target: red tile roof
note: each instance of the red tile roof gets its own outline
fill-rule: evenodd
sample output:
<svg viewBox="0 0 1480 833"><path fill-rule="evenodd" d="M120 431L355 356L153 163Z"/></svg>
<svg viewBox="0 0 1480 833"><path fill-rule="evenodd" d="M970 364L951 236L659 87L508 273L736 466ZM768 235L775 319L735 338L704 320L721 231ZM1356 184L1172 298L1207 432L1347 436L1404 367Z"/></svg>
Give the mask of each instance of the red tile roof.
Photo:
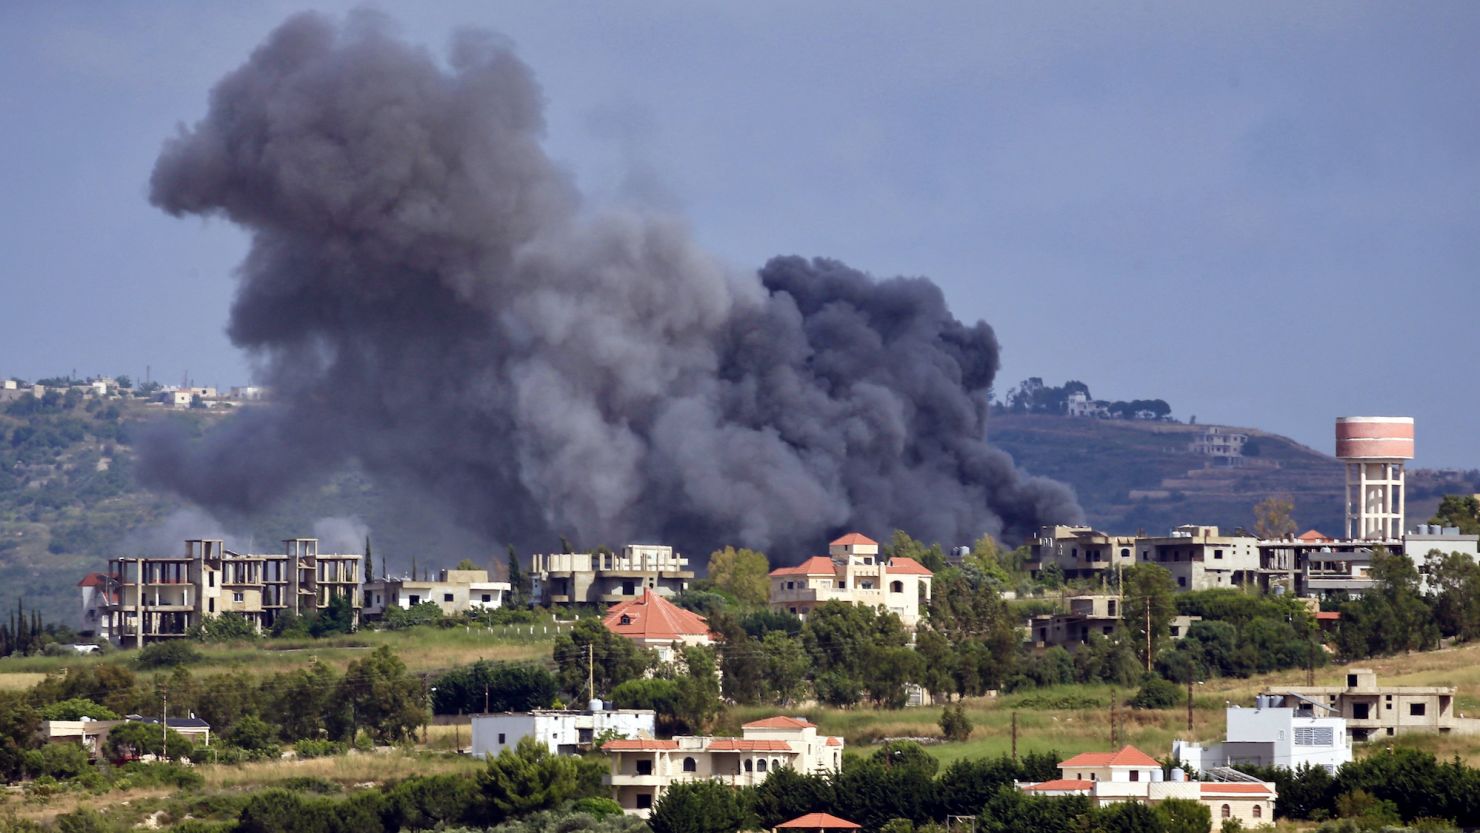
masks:
<svg viewBox="0 0 1480 833"><path fill-rule="evenodd" d="M716 752L742 751L779 752L792 752L793 750L787 742L782 740L762 740L727 738L716 738L707 747L709 751Z"/></svg>
<svg viewBox="0 0 1480 833"><path fill-rule="evenodd" d="M833 736L828 736L826 742L826 746L842 746L842 741L839 737Z"/></svg>
<svg viewBox="0 0 1480 833"><path fill-rule="evenodd" d="M890 560L887 571L892 574L908 575L912 574L929 576L934 575L931 571L915 560L907 557L897 557Z"/></svg>
<svg viewBox="0 0 1480 833"><path fill-rule="evenodd" d="M697 614L679 607L649 589L644 591L643 595L630 600L617 603L609 609L604 619L605 626L612 632L630 639L675 640L685 636L709 636L710 630L706 620Z"/></svg>
<svg viewBox="0 0 1480 833"><path fill-rule="evenodd" d="M678 748L677 742L670 740L662 740L647 738L639 738L635 739L615 739L608 741L601 746L604 751L639 751L674 750Z"/></svg>
<svg viewBox="0 0 1480 833"><path fill-rule="evenodd" d="M1310 529L1298 536L1298 540L1310 542L1331 540L1327 536L1315 529Z"/></svg>
<svg viewBox="0 0 1480 833"><path fill-rule="evenodd" d="M833 562L829 557L819 556L814 556L796 566L779 568L770 572L769 576L783 576L796 575L801 576L824 575L833 575L837 572Z"/></svg>
<svg viewBox="0 0 1480 833"><path fill-rule="evenodd" d="M101 573L95 572L91 572L84 576L82 580L78 582L77 587L102 587L106 586L107 576Z"/></svg>
<svg viewBox="0 0 1480 833"><path fill-rule="evenodd" d="M1341 619L1341 613L1338 611L1320 611L1315 614L1315 618L1320 621L1335 621Z"/></svg>
<svg viewBox="0 0 1480 833"><path fill-rule="evenodd" d="M826 813L814 812L796 818L778 825L777 829L861 829L860 825Z"/></svg>
<svg viewBox="0 0 1480 833"><path fill-rule="evenodd" d="M1058 779L1034 784L1023 788L1026 791L1086 791L1091 790L1094 782L1072 779Z"/></svg>
<svg viewBox="0 0 1480 833"><path fill-rule="evenodd" d="M1117 752L1111 753L1082 753L1060 763L1060 768L1083 768L1113 766L1146 767L1159 767L1160 763L1135 747L1127 745Z"/></svg>
<svg viewBox="0 0 1480 833"><path fill-rule="evenodd" d="M845 535L831 542L829 546L855 546L864 545L879 546L877 542L859 533L853 532Z"/></svg>
<svg viewBox="0 0 1480 833"><path fill-rule="evenodd" d="M793 729L816 728L815 724L801 718L782 716L771 717L743 724L742 729Z"/></svg>
<svg viewBox="0 0 1480 833"><path fill-rule="evenodd" d="M1266 795L1273 792L1266 783L1237 783L1205 782L1200 784L1201 793L1225 793L1248 794L1261 794Z"/></svg>

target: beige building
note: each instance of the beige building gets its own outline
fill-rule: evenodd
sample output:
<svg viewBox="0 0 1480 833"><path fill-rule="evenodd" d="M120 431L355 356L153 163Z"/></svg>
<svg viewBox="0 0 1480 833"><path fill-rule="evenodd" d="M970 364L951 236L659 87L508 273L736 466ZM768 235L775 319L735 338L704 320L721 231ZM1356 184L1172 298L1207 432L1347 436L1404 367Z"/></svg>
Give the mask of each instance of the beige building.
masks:
<svg viewBox="0 0 1480 833"><path fill-rule="evenodd" d="M686 589L694 574L689 568L687 558L667 546L631 544L619 552L537 554L533 556L530 570L531 594L535 604L548 606L585 604L606 606L642 595L646 589L664 596L672 596Z"/></svg>
<svg viewBox="0 0 1480 833"><path fill-rule="evenodd" d="M503 606L511 588L508 582L491 581L486 570L440 570L437 580L414 580L406 578L382 579L366 582L363 587L362 616L368 620L382 618L388 608L398 607L404 610L421 603L435 603L445 615L454 615L480 609L495 609Z"/></svg>
<svg viewBox="0 0 1480 833"><path fill-rule="evenodd" d="M1094 594L1069 597L1064 600L1067 611L1033 616L1028 625L1028 638L1035 648L1062 646L1071 651L1090 640L1095 635L1110 637L1121 623L1123 614L1123 599L1118 595ZM1190 625L1202 618L1178 615L1169 622L1169 634L1174 640L1185 636Z"/></svg>
<svg viewBox="0 0 1480 833"><path fill-rule="evenodd" d="M815 556L796 566L776 569L770 573L769 605L773 611L793 613L803 619L816 608L830 601L873 606L896 613L907 628L914 628L920 619L922 605L930 600L933 573L911 558L886 559L881 556L878 543L858 533L851 533L831 542L829 557Z"/></svg>
<svg viewBox="0 0 1480 833"><path fill-rule="evenodd" d="M221 540L187 539L184 555L110 558L106 586L107 631L118 643L138 645L182 636L206 618L228 612L240 614L262 629L269 628L280 614L302 614L327 608L333 599L343 596L354 602L359 596L361 554L320 554L316 538L285 539L282 554L242 554L227 550Z"/></svg>
<svg viewBox="0 0 1480 833"><path fill-rule="evenodd" d="M611 740L602 746L612 766L604 780L625 812L645 818L670 785L683 782L714 780L736 788L760 785L771 771L787 766L800 773L836 774L842 767L843 738L820 735L815 725L801 718L779 716L744 724L741 737L681 736L666 740L647 738Z"/></svg>
<svg viewBox="0 0 1480 833"><path fill-rule="evenodd" d="M1031 795L1048 796L1085 795L1098 807L1127 801L1152 805L1173 798L1195 801L1209 807L1215 830L1225 820L1236 819L1246 827L1272 824L1274 804L1277 794L1274 784L1251 779L1235 781L1188 781L1180 771L1173 770L1173 780L1165 780L1160 763L1132 745L1113 753L1084 753L1060 762L1060 779L1037 783L1021 784L1020 788Z"/></svg>
<svg viewBox="0 0 1480 833"><path fill-rule="evenodd" d="M1109 535L1086 527L1066 526L1044 526L1031 546L1031 569L1037 574L1050 564L1055 564L1067 580L1098 580L1108 585L1114 581L1113 574L1121 568L1144 563L1155 563L1171 572L1179 590L1198 590L1258 585L1262 573L1258 539L1247 535L1222 535L1216 526L1185 525L1174 528L1167 536L1127 536Z"/></svg>
<svg viewBox="0 0 1480 833"><path fill-rule="evenodd" d="M1112 583L1115 570L1135 564L1136 536L1111 535L1083 526L1054 525L1041 528L1038 535L1030 544L1030 568L1037 572L1049 564L1056 564L1066 580L1088 580L1107 584Z"/></svg>
<svg viewBox="0 0 1480 833"><path fill-rule="evenodd" d="M1407 733L1471 734L1480 733L1480 720L1458 716L1455 712L1455 688L1448 686L1379 686L1374 670L1352 668L1345 674L1345 686L1295 686L1267 690L1262 694L1276 706L1295 709L1300 713L1323 717L1340 717L1345 719L1351 741L1361 741Z"/></svg>

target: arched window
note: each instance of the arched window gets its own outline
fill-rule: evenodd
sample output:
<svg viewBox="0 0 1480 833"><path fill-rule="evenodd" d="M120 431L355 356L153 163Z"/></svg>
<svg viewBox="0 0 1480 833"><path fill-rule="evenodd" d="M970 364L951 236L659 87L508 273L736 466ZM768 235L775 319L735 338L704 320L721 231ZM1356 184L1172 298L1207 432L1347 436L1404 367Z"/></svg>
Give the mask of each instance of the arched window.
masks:
<svg viewBox="0 0 1480 833"><path fill-rule="evenodd" d="M692 757L685 757L682 764L683 771L691 773L697 771L697 767L696 760Z"/></svg>
<svg viewBox="0 0 1480 833"><path fill-rule="evenodd" d="M773 770L781 768L781 764L778 759L771 759L771 766Z"/></svg>
<svg viewBox="0 0 1480 833"><path fill-rule="evenodd" d="M1228 804L1223 804L1221 807L1221 818L1226 819L1231 817L1231 806Z"/></svg>
<svg viewBox="0 0 1480 833"><path fill-rule="evenodd" d="M1255 804L1252 809L1252 814L1253 818L1258 819L1262 818L1262 808L1260 804Z"/></svg>
<svg viewBox="0 0 1480 833"><path fill-rule="evenodd" d="M746 759L743 764L745 772L749 772L753 771L753 763L750 759Z"/></svg>
<svg viewBox="0 0 1480 833"><path fill-rule="evenodd" d="M896 593L900 593L904 592L904 586L902 581L897 580L890 583L890 592Z"/></svg>
<svg viewBox="0 0 1480 833"><path fill-rule="evenodd" d="M766 759L760 759L757 763L756 767L758 772L766 772L768 767L768 763Z"/></svg>
<svg viewBox="0 0 1480 833"><path fill-rule="evenodd" d="M620 618L620 625L626 626L632 624L632 620L629 614L622 614Z"/></svg>

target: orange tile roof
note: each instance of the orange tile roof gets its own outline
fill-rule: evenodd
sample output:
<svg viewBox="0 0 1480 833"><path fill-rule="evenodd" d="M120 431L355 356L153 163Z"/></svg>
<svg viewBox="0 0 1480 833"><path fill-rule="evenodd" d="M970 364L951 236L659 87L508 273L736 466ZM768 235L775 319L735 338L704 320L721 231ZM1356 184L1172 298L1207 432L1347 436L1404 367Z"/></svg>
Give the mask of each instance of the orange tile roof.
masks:
<svg viewBox="0 0 1480 833"><path fill-rule="evenodd" d="M1237 783L1205 782L1200 784L1201 793L1270 794L1272 791L1266 783Z"/></svg>
<svg viewBox="0 0 1480 833"><path fill-rule="evenodd" d="M877 542L857 532L853 532L844 535L830 543L830 546L850 546L867 545L878 546Z"/></svg>
<svg viewBox="0 0 1480 833"><path fill-rule="evenodd" d="M769 576L778 576L797 575L801 576L822 575L835 575L836 567L830 557L814 556L796 566L779 568L770 572Z"/></svg>
<svg viewBox="0 0 1480 833"><path fill-rule="evenodd" d="M601 746L604 751L639 751L674 750L678 748L678 742L670 740L662 740L647 738L638 738L634 739L615 739L608 741Z"/></svg>
<svg viewBox="0 0 1480 833"><path fill-rule="evenodd" d="M802 718L783 716L779 715L743 724L742 729L793 729L816 728L814 724Z"/></svg>
<svg viewBox="0 0 1480 833"><path fill-rule="evenodd" d="M760 740L729 738L716 738L707 747L709 751L716 752L742 751L779 752L792 752L793 750L787 742L782 740Z"/></svg>
<svg viewBox="0 0 1480 833"><path fill-rule="evenodd" d="M917 575L933 576L933 572L915 560L907 557L897 557L890 560L888 567L888 573L907 575L912 574Z"/></svg>
<svg viewBox="0 0 1480 833"><path fill-rule="evenodd" d="M1338 611L1318 611L1315 615L1315 619L1322 621L1335 621L1341 619L1341 613Z"/></svg>
<svg viewBox="0 0 1480 833"><path fill-rule="evenodd" d="M1310 542L1330 540L1327 536L1315 529L1310 529L1298 536L1298 540Z"/></svg>
<svg viewBox="0 0 1480 833"><path fill-rule="evenodd" d="M860 825L832 815L827 813L813 812L796 818L778 825L777 829L861 829Z"/></svg>
<svg viewBox="0 0 1480 833"><path fill-rule="evenodd" d="M1060 768L1119 766L1144 767L1160 767L1159 762L1133 746L1127 745L1117 752L1111 753L1082 753L1060 763Z"/></svg>
<svg viewBox="0 0 1480 833"><path fill-rule="evenodd" d="M1057 779L1030 785L1022 789L1026 791L1086 791L1091 790L1094 782L1072 779Z"/></svg>
<svg viewBox="0 0 1480 833"><path fill-rule="evenodd" d="M605 626L614 633L632 639L674 640L684 636L710 635L710 630L706 620L697 614L679 607L646 588L642 596L612 605L604 619Z"/></svg>
<svg viewBox="0 0 1480 833"><path fill-rule="evenodd" d="M835 736L828 736L826 742L826 746L841 746L842 742L840 738Z"/></svg>
<svg viewBox="0 0 1480 833"><path fill-rule="evenodd" d="M106 586L107 576L101 573L96 572L92 572L85 575L83 579L77 583L77 587L102 587Z"/></svg>

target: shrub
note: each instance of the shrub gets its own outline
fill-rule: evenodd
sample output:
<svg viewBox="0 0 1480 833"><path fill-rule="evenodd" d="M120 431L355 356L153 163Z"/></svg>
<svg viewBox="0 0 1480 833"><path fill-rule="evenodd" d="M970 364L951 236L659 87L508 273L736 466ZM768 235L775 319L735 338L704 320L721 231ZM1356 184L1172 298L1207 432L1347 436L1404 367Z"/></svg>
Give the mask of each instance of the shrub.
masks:
<svg viewBox="0 0 1480 833"><path fill-rule="evenodd" d="M195 639L207 642L222 642L255 640L260 636L254 623L241 614L228 612L206 618L201 622L190 629L189 635Z"/></svg>
<svg viewBox="0 0 1480 833"><path fill-rule="evenodd" d="M121 715L87 698L75 697L43 706L40 710L42 719L52 721L76 721L85 717L96 720L119 720Z"/></svg>
<svg viewBox="0 0 1480 833"><path fill-rule="evenodd" d="M178 666L198 662L201 658L200 653L189 643L179 640L172 640L147 644L134 659L137 666L146 669L152 669Z"/></svg>
<svg viewBox="0 0 1480 833"><path fill-rule="evenodd" d="M943 734L947 740L957 742L965 741L970 737L973 727L961 703L957 703L953 706L947 706L942 712L939 722Z"/></svg>
<svg viewBox="0 0 1480 833"><path fill-rule="evenodd" d="M1130 703L1131 707L1139 709L1161 709L1170 708L1177 705L1182 696L1181 690L1176 684L1156 676L1149 676L1144 679L1140 689Z"/></svg>
<svg viewBox="0 0 1480 833"><path fill-rule="evenodd" d="M346 751L346 744L337 741L317 739L302 739L294 743L293 747L297 757L306 759L332 756L342 754Z"/></svg>

